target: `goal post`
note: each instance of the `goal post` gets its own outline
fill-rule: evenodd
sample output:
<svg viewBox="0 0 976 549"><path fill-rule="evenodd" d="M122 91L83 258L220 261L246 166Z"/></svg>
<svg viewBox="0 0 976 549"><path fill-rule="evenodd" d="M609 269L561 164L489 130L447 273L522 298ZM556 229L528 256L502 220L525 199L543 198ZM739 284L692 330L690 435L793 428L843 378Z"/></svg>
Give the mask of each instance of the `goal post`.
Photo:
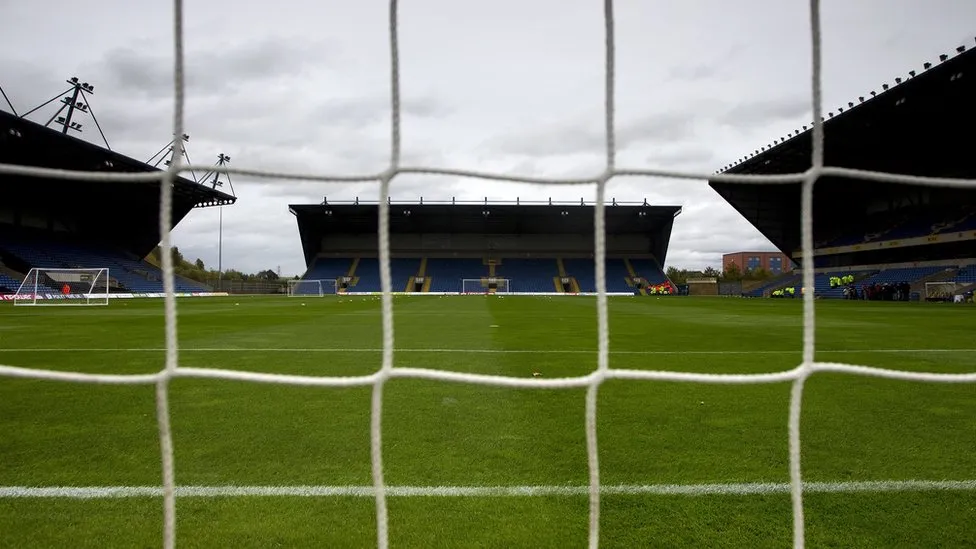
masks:
<svg viewBox="0 0 976 549"><path fill-rule="evenodd" d="M482 277L484 278L466 279L462 279L461 294L505 294L510 293L510 279L491 277Z"/></svg>
<svg viewBox="0 0 976 549"><path fill-rule="evenodd" d="M925 283L925 299L928 301L952 301L957 293L965 285L951 281L940 281L938 282L929 282Z"/></svg>
<svg viewBox="0 0 976 549"><path fill-rule="evenodd" d="M36 268L30 270L18 289L13 300L15 306L85 306L108 305L110 296L109 268Z"/></svg>
<svg viewBox="0 0 976 549"><path fill-rule="evenodd" d="M304 279L300 280L288 280L287 296L291 297L320 297L327 295L336 294L336 279Z"/></svg>

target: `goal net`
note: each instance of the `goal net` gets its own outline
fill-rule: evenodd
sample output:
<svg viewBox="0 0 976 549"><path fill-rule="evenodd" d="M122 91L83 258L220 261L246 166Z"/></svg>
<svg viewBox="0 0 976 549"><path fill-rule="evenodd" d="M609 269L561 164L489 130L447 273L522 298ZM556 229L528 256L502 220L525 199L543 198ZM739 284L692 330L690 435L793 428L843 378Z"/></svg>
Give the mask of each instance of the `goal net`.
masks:
<svg viewBox="0 0 976 549"><path fill-rule="evenodd" d="M287 293L289 297L322 296L329 294L336 294L337 283L335 279L312 279L310 280L292 280L288 281Z"/></svg>
<svg viewBox="0 0 976 549"><path fill-rule="evenodd" d="M510 279L485 277L487 278L467 279L462 279L462 285L461 294L505 294L510 292Z"/></svg>
<svg viewBox="0 0 976 549"><path fill-rule="evenodd" d="M83 306L108 305L110 293L109 268L31 268L14 297L14 305L25 306Z"/></svg>
<svg viewBox="0 0 976 549"><path fill-rule="evenodd" d="M927 282L925 285L925 296L926 300L935 301L952 301L959 292L957 291L965 287L961 284L950 281L942 281L938 282Z"/></svg>
<svg viewBox="0 0 976 549"><path fill-rule="evenodd" d="M374 502L376 545L381 549L389 547L389 514L383 427L385 382L395 377L504 387L509 389L585 391L585 414L579 419L585 434L588 509L587 529L590 549L600 546L602 497L606 491L599 461L600 441L597 418L600 386L607 380L717 384L791 384L788 409L782 423L787 427L787 468L793 546L805 547L804 485L801 463L801 413L806 379L820 372L933 383L976 383L976 372L956 374L918 371L894 371L871 366L816 362L814 278L813 190L818 179L826 176L879 182L924 184L976 188L976 180L926 178L824 166L824 120L828 114L822 106L820 1L811 0L810 5L812 131L809 168L801 172L772 175L680 172L664 167L651 169L624 165L618 154L616 120L616 27L612 0L603 0L603 21L594 21L594 31L603 33L603 125L606 145L603 168L585 178L536 178L509 174L402 165L400 55L397 0L389 1L388 32L391 64L389 88L391 97L389 165L377 173L358 174L285 173L220 167L212 171L317 183L376 182L379 190L377 228L381 302L382 351L374 374L358 376L300 376L180 365L178 328L171 238L174 177L197 170L211 170L210 166L186 166L183 161L183 140L175 139L173 160L162 173L104 174L88 171L62 172L12 164L0 164L0 174L23 177L127 180L145 182L156 176L160 184L160 243L165 297L165 366L155 374L102 375L73 371L38 370L0 365L0 376L83 383L140 383L154 385L161 465L162 535L164 549L175 549L178 520L174 442L171 425L169 381L178 376L297 385L321 388L371 387L369 426L371 486L366 493ZM439 174L485 180L555 185L591 184L596 188L593 217L596 342L593 370L579 376L541 379L508 375L476 375L468 372L393 365L396 348L390 240L390 183L405 172L416 175ZM762 373L698 373L663 369L669 364L664 359L645 369L612 365L606 262L606 194L609 181L619 176L681 178L690 182L799 184L803 295L802 354L794 368ZM183 135L187 91L184 54L184 1L173 1L174 41L174 135ZM482 280L476 279L462 285L483 292Z"/></svg>

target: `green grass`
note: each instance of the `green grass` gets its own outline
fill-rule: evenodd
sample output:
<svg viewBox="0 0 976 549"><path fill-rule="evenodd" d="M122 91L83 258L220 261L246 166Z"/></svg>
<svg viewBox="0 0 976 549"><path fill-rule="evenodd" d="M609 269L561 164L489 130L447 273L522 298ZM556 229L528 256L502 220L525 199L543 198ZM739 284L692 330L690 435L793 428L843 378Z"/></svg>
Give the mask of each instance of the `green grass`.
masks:
<svg viewBox="0 0 976 549"><path fill-rule="evenodd" d="M446 486L586 485L587 481L583 390L525 390L395 378L385 386L383 428L386 482L391 485ZM370 387L335 389L182 378L171 383L171 408L177 482L181 485L370 485ZM787 414L790 384L730 386L611 380L599 390L598 427L602 483L638 485L767 482L788 482ZM976 480L976 385L928 384L818 373L807 382L802 415L803 472L807 481ZM0 377L0 486L154 486L161 482L153 387L87 385ZM480 297L398 297L395 304L397 348L396 365L529 377L536 371L547 377L582 375L596 368L596 304L593 298ZM234 298L179 301L180 365L308 375L364 375L379 368L381 342L379 301L371 298ZM652 352L612 354L610 367L724 373L785 371L800 363L801 301L691 298L613 298L611 304L611 350ZM0 364L99 373L149 373L163 367L162 301L121 300L103 308L0 307ZM976 372L973 306L835 302L818 302L817 359L934 372ZM533 497L392 497L389 502L392 547L582 547L588 534L586 496ZM602 547L785 547L792 543L789 494L755 495L607 495L602 498ZM262 497L179 498L178 545L182 547L375 546L374 503L369 497ZM976 491L810 494L805 495L807 538L810 547L955 547L976 545ZM117 499L0 498L0 547L152 547L161 545L162 500L148 497ZM534 353L473 353L466 350L539 351Z"/></svg>

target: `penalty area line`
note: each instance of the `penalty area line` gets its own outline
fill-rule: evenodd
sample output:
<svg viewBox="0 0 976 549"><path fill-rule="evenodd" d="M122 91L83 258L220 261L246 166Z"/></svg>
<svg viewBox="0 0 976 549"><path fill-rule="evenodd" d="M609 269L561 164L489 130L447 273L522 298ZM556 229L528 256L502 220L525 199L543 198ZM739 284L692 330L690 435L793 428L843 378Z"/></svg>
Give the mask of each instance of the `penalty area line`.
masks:
<svg viewBox="0 0 976 549"><path fill-rule="evenodd" d="M176 497L212 498L217 497L373 497L375 493L373 486L330 486L301 485L293 486L176 486ZM506 497L585 496L590 492L588 486L552 485L521 486L386 486L386 495L394 497ZM668 484L644 485L601 485L601 495L721 496L740 496L790 493L790 483L764 483ZM129 486L47 487L7 486L0 488L0 499L109 499L151 497L161 497L164 489L154 486ZM976 480L905 480L901 481L823 482L805 482L803 488L805 493L869 493L892 492L976 491Z"/></svg>

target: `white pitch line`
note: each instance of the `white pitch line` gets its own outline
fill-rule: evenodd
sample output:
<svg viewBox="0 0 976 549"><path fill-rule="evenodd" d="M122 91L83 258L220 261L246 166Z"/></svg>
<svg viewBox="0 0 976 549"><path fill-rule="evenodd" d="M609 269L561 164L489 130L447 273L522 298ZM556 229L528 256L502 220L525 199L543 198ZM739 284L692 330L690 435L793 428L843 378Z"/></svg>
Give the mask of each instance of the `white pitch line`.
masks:
<svg viewBox="0 0 976 549"><path fill-rule="evenodd" d="M246 347L216 347L212 348L180 348L180 352L212 352L216 353L229 352L268 353L381 353L383 349L377 348L268 348ZM395 353L446 353L469 354L596 354L597 350L547 349L466 349L432 348L430 349L394 349ZM792 350L624 350L610 351L610 354L621 355L762 355L801 354L800 349ZM866 349L816 350L821 354L914 354L937 353L976 353L976 348L945 348L941 349ZM47 353L70 352L123 352L127 353L148 352L165 352L165 348L0 348L0 353Z"/></svg>
<svg viewBox="0 0 976 549"><path fill-rule="evenodd" d="M211 498L216 497L374 497L374 486L321 486L300 485L296 486L178 486L175 493L179 497ZM386 486L386 494L395 497L529 497L552 496L587 496L588 486L535 485L530 486ZM653 495L684 496L788 494L791 489L789 483L761 483L671 484L645 485L607 485L601 487L601 493L608 495ZM108 499L154 497L162 497L162 488L149 486L32 487L22 486L0 487L0 499ZM976 491L976 480L907 480L901 481L825 482L804 482L804 491L808 493L870 493L893 492Z"/></svg>

